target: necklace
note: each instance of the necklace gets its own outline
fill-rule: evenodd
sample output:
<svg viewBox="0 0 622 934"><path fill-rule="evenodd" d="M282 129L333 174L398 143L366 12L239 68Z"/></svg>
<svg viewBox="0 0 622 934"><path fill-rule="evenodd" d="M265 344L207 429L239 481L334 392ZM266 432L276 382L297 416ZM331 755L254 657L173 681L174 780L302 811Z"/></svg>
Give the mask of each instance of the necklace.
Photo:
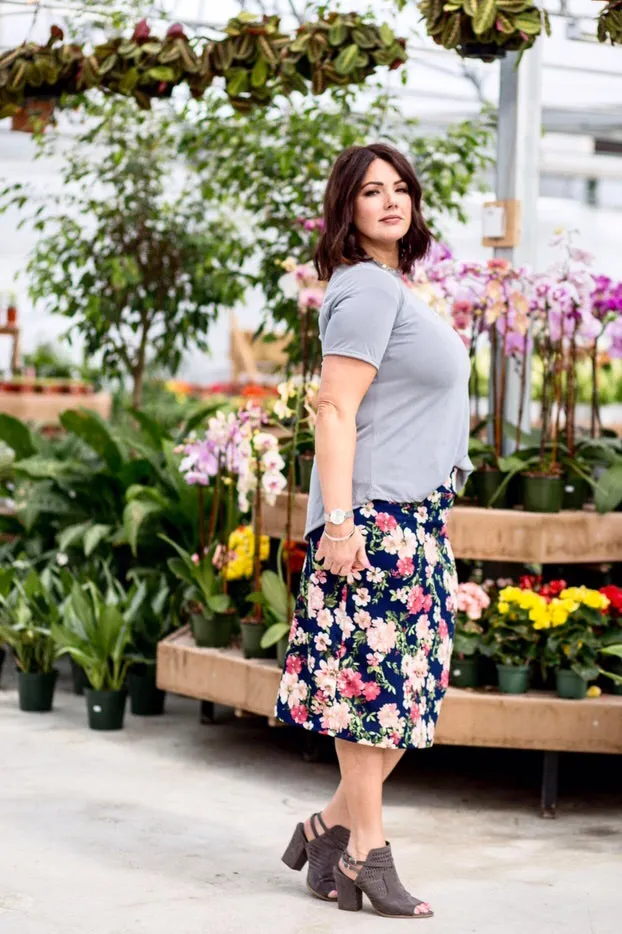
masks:
<svg viewBox="0 0 622 934"><path fill-rule="evenodd" d="M373 258L372 257L372 262L381 268L391 273L401 276L401 271L387 264L381 262Z"/></svg>

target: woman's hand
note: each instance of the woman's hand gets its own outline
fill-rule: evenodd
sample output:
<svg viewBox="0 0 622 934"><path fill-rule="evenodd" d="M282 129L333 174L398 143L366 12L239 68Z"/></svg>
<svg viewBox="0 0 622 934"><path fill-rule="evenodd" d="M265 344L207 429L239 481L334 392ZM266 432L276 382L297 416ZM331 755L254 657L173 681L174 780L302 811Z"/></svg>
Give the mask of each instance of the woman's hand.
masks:
<svg viewBox="0 0 622 934"><path fill-rule="evenodd" d="M364 539L359 529L355 526L354 534L345 541L337 542L332 541L323 534L320 540L316 554L316 561L323 561L323 569L336 575L346 577L355 571L360 571L371 567L366 552ZM346 536L347 531L339 533Z"/></svg>

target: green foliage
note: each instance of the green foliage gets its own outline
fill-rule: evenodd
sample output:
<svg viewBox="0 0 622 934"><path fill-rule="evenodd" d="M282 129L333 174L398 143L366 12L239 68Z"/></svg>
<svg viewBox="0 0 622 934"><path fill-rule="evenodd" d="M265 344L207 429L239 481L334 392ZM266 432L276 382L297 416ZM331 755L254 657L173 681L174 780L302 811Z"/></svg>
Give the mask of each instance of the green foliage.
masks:
<svg viewBox="0 0 622 934"><path fill-rule="evenodd" d="M72 567L94 557L107 556L113 563L115 576L123 581L137 559L143 567L165 568L166 550L155 534L159 530L173 534L178 541L192 548L196 544L198 516L196 492L186 484L179 472L174 448L179 438L172 438L153 420L142 418L138 425L113 429L95 414L82 410L68 410L62 417L67 435L51 439L31 431L17 419L0 416L0 440L17 449L12 468L16 516L0 516L0 530L16 537L12 554L25 550L42 560L55 560L58 551Z"/></svg>
<svg viewBox="0 0 622 934"><path fill-rule="evenodd" d="M53 624L51 628L52 637L60 654L69 654L84 670L94 690L120 690L123 686L128 669L132 663L129 653L132 619L138 607L132 595L127 595L124 602L111 598L106 599L94 582L90 581L85 584L75 580L63 607L63 620Z"/></svg>
<svg viewBox="0 0 622 934"><path fill-rule="evenodd" d="M39 574L31 567L22 580L13 569L0 569L0 642L3 640L12 647L19 670L28 673L43 673L51 671L59 653L51 635L51 627L59 621L59 582L48 568Z"/></svg>
<svg viewBox="0 0 622 934"><path fill-rule="evenodd" d="M599 42L605 42L609 39L612 45L618 44L622 44L622 0L609 0L598 16L597 34Z"/></svg>
<svg viewBox="0 0 622 934"><path fill-rule="evenodd" d="M232 605L231 597L223 591L224 580L214 571L213 560L214 549L210 548L207 553L194 561L190 553L166 535L160 534L160 538L167 542L177 553L178 557L169 559L168 566L171 572L180 580L187 585L187 597L200 603L207 614L224 612L230 609Z"/></svg>
<svg viewBox="0 0 622 934"><path fill-rule="evenodd" d="M260 16L244 11L228 22L221 38L190 40L179 23L170 26L164 38L152 35L145 19L138 22L130 39L118 34L89 49L64 41L63 31L54 25L45 47L29 42L0 55L0 118L14 114L26 98L79 93L97 89L134 98L140 108L149 109L153 98L169 96L175 87L184 83L195 98L200 98L216 77L223 78L226 92L235 108L245 112L256 106L264 106L276 95L294 92L321 94L328 86L362 82L380 66L398 67L406 60L405 40L396 38L388 26L377 27L371 17L333 13L300 27L293 38L281 32L279 16Z"/></svg>
<svg viewBox="0 0 622 934"><path fill-rule="evenodd" d="M61 165L62 190L36 209L34 220L40 236L27 267L31 297L52 313L70 318L69 341L79 335L87 357L99 360L109 378L130 376L133 386L133 405L140 407L145 370L148 362L174 374L187 348L208 350L207 331L221 308L232 306L242 295L246 284L242 270L246 243L228 217L206 201L193 179L174 175L178 165L177 119L174 111L163 103L154 113L139 113L131 103L118 99L84 104L89 122L82 125ZM0 192L0 211L12 205L23 208L25 223L32 205L30 193L19 183ZM49 135L39 141L39 155L48 155L53 151L54 137Z"/></svg>
<svg viewBox="0 0 622 934"><path fill-rule="evenodd" d="M310 261L318 236L317 230L305 230L304 222L321 217L324 188L335 158L344 148L382 138L394 143L414 159L424 192L426 219L437 233L444 214L465 220L460 202L490 161L490 130L485 119L461 123L442 135L423 138L415 120L404 117L397 101L380 92L365 102L344 90L325 96L321 105L315 100L304 101L294 108L287 103L252 112L244 118L232 119L228 106L216 100L206 101L200 111L192 110L191 123L182 141L182 148L199 172L201 189L207 201L219 200L243 212L253 250L249 252L258 267L253 281L265 296L265 320L273 319L292 335L291 358L294 363L300 359L300 325L296 300L285 298L278 283L284 272L279 263L291 255L299 262Z"/></svg>
<svg viewBox="0 0 622 934"><path fill-rule="evenodd" d="M455 49L464 55L470 55L472 45L488 46L488 52L481 50L479 56L485 61L492 61L496 56L496 50L507 51L523 51L531 47L543 29L550 36L550 24L547 12L534 5L530 0L430 0L420 0L418 6L426 25L426 30L436 43L448 49Z"/></svg>

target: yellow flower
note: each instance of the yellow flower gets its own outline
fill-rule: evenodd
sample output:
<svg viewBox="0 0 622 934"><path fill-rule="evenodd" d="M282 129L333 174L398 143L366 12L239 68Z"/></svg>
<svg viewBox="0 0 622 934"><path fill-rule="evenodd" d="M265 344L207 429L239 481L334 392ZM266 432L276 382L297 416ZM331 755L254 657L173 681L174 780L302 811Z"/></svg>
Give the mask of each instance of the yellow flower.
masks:
<svg viewBox="0 0 622 934"><path fill-rule="evenodd" d="M520 588L513 586L508 586L499 591L499 600L507 602L514 601L518 600L523 592Z"/></svg>
<svg viewBox="0 0 622 934"><path fill-rule="evenodd" d="M560 593L561 598L565 598L573 600L590 608L601 610L606 609L609 605L609 599L603 594L596 590L588 588L583 584L579 587L571 587L564 590Z"/></svg>
<svg viewBox="0 0 622 934"><path fill-rule="evenodd" d="M587 697L594 698L600 697L602 694L601 688L596 685L593 685L588 688L586 695Z"/></svg>
<svg viewBox="0 0 622 934"><path fill-rule="evenodd" d="M505 614L509 611L509 606L507 602L503 601L501 601L498 605L498 610L501 614Z"/></svg>

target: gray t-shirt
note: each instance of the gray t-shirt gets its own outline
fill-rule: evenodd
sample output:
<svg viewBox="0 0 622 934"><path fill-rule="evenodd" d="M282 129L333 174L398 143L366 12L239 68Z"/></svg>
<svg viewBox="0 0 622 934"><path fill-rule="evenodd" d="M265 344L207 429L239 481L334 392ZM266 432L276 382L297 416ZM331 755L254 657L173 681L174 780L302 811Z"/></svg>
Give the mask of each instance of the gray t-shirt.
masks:
<svg viewBox="0 0 622 934"><path fill-rule="evenodd" d="M473 467L468 455L470 420L468 387L471 363L465 345L451 325L410 291L399 274L372 261L336 268L329 282L318 321L323 355L340 355L367 361L378 370L361 403L356 418L357 431L352 493L354 509L374 499L402 502L421 501L445 481L456 466L456 489L461 489ZM305 535L324 523L324 510L316 462L312 471ZM336 504L345 509L348 503Z"/></svg>

